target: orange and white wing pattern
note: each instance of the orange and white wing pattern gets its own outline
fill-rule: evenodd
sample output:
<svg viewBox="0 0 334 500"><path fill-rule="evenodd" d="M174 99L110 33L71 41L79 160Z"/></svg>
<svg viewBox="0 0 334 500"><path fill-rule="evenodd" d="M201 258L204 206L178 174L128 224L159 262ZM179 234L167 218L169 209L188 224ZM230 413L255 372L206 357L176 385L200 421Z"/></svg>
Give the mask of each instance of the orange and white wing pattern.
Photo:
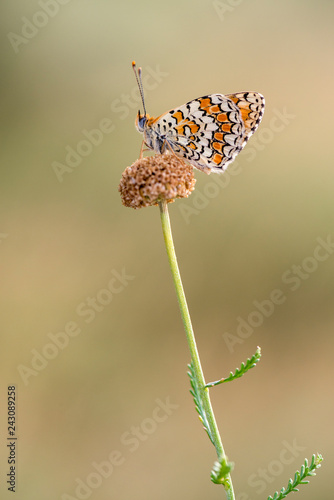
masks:
<svg viewBox="0 0 334 500"><path fill-rule="evenodd" d="M159 154L169 150L179 157L186 160L195 167L207 173L224 171L246 144L251 135L255 132L263 116L265 103L263 96L256 92L241 92L227 95L219 94L212 94L197 98L156 118L151 117L146 113L141 78L140 68L137 75L134 62L133 64L144 107L144 114L138 113L136 124L138 131L142 133L146 146Z"/></svg>
<svg viewBox="0 0 334 500"><path fill-rule="evenodd" d="M208 173L224 171L246 144L250 136L254 133L262 118L264 109L264 99L262 95L254 92L244 92L230 95L214 94L198 98L168 112L155 119L149 118L145 125L144 139L147 145L159 153L168 149L172 150L176 155L187 160L193 166Z"/></svg>
<svg viewBox="0 0 334 500"><path fill-rule="evenodd" d="M265 101L264 97L260 94L255 92L239 92L241 93L229 94L225 96L232 100L238 107L240 111L242 119L244 123L246 133L244 138L245 144L258 127L262 119L264 113Z"/></svg>

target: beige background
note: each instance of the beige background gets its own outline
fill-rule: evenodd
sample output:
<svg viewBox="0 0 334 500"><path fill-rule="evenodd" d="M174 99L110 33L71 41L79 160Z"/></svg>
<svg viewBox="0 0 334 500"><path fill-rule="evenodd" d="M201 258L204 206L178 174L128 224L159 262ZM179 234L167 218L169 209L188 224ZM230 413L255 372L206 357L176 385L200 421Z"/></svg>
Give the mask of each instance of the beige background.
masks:
<svg viewBox="0 0 334 500"><path fill-rule="evenodd" d="M255 90L265 94L266 110L261 126L233 167L223 178L196 172L197 188L188 200L174 203L170 210L176 248L207 381L229 374L261 345L263 361L244 378L210 392L228 456L236 463L233 478L238 500L263 499L282 487L312 452L322 452L326 460L317 477L297 497L303 499L332 499L333 437L333 297L334 253L317 250L318 238L334 240L332 131L333 53L333 3L329 1L209 1L159 2L55 1L10 2L2 6L2 121L1 226L1 415L0 484L1 498L13 498L6 490L6 387L17 384L18 410L18 462L17 499L30 500L81 498L74 493L78 480L97 482L85 498L125 500L225 498L221 488L210 483L210 469L216 456L195 414L186 373L189 356L163 244L157 207L138 211L122 207L117 187L122 171L138 157L141 140L133 125L140 104L131 67L133 58L143 67L147 110L154 116L203 94ZM273 290L281 290L282 304L268 305L268 317L254 315L256 304L277 296ZM82 152L60 177L55 174L54 161L64 165L72 148ZM238 317L247 320L258 322L243 340L237 336ZM100 478L92 464L108 460L117 464ZM113 292L102 292L123 268L132 279L111 282ZM54 335L67 329L62 349L55 347ZM97 298L99 311L92 312L86 298ZM227 332L242 343L226 344ZM294 274L300 264L304 269L300 279ZM174 406L163 409L167 399ZM87 142L86 132L96 144ZM140 437L132 436L140 426Z"/></svg>

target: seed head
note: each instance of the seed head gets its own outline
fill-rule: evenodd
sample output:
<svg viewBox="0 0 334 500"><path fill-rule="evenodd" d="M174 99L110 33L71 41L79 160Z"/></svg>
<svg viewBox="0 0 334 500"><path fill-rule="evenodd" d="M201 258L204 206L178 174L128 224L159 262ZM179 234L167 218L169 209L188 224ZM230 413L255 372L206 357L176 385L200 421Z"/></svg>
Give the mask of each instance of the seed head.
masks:
<svg viewBox="0 0 334 500"><path fill-rule="evenodd" d="M140 159L124 170L118 189L121 195L123 205L137 209L144 207L158 204L158 202L164 199L168 202L174 202L176 198L187 198L193 190L196 182L192 167L179 159L173 154L168 152Z"/></svg>

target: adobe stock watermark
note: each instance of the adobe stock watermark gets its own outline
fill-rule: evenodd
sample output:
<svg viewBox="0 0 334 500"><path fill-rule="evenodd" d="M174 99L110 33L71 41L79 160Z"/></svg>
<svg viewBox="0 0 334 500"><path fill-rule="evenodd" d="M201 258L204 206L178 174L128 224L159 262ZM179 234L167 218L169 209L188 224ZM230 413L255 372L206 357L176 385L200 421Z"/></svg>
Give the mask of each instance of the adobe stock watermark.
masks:
<svg viewBox="0 0 334 500"><path fill-rule="evenodd" d="M291 444L287 441L282 442L283 447L276 460L270 461L266 468L260 468L254 473L249 476L247 483L251 488L254 488L254 492L251 496L244 492L237 495L236 500L250 500L254 497L254 493L259 495L263 493L269 484L270 484L279 476L284 472L286 466L291 464L300 456L302 452L306 450L306 447L298 445L295 438Z"/></svg>
<svg viewBox="0 0 334 500"><path fill-rule="evenodd" d="M243 3L243 0L213 0L212 4L216 13L221 21L224 21L225 19L226 14L228 14L234 11L236 7Z"/></svg>
<svg viewBox="0 0 334 500"><path fill-rule="evenodd" d="M171 403L170 398L167 396L163 402L160 398L155 400L155 406L150 416L143 419L139 425L134 425L120 436L120 445L121 450L112 450L106 458L100 462L92 461L90 471L83 479L78 476L75 480L75 485L73 494L63 493L60 500L85 500L91 497L92 493L102 485L104 480L109 479L117 468L125 463L127 459L127 455L136 451L142 443L146 442L157 430L159 426L163 423L179 408L178 404Z"/></svg>
<svg viewBox="0 0 334 500"><path fill-rule="evenodd" d="M103 117L99 122L95 128L89 130L84 128L81 132L82 138L78 141L76 145L67 145L65 148L65 155L63 161L53 161L51 165L58 181L62 184L65 176L73 172L82 162L86 158L91 155L96 148L101 145L105 137L114 132L116 127L115 120L109 117ZM132 88L131 93L122 93L119 97L114 99L110 106L111 112L119 116L119 121L127 118L132 110L137 112L141 102L138 86L137 85ZM169 74L164 71L163 72L158 65L154 68L147 66L143 72L142 80L145 91L151 91L156 89ZM133 122L135 119L135 113L133 113Z"/></svg>
<svg viewBox="0 0 334 500"><path fill-rule="evenodd" d="M122 292L125 288L135 277L126 274L124 267L120 273L116 270L111 270L111 277L104 288L100 289L94 296L87 296L85 300L79 303L75 309L76 316L74 320L68 321L64 326L62 330L55 333L51 332L47 334L47 342L39 350L34 348L30 351L32 356L29 365L18 364L17 368L18 372L25 386L29 384L31 377L35 377L40 373L48 366L50 361L55 359L69 344L71 340L81 334L84 329L84 324L90 324L96 318L97 314L103 312L105 308L109 306L115 296Z"/></svg>
<svg viewBox="0 0 334 500"><path fill-rule="evenodd" d="M19 54L19 48L23 45L27 45L29 41L36 37L42 28L43 28L49 23L50 19L55 17L60 10L61 6L68 4L71 0L39 0L38 3L41 9L36 11L30 19L26 17L21 17L22 22L21 33L19 34L13 32L9 32L7 36L12 47L15 53Z"/></svg>
<svg viewBox="0 0 334 500"><path fill-rule="evenodd" d="M222 174L212 173L208 181L204 186L202 191L196 189L189 199L178 203L178 207L181 214L186 223L189 224L192 216L197 215L205 208L209 205L210 201L215 198L220 194L221 190L226 188L230 184L231 178L239 175L243 171L237 158ZM284 131L289 124L296 118L296 115L289 113L284 106L283 110L273 109L273 115L269 121L269 125L265 127L260 126L243 151L242 158L251 163L256 157L258 152L264 150L267 145L273 142L276 135Z"/></svg>
<svg viewBox="0 0 334 500"><path fill-rule="evenodd" d="M300 264L294 264L281 275L281 282L285 285L284 289L280 288L273 289L267 297L259 301L257 300L253 301L254 308L245 318L238 316L236 320L237 323L235 335L228 332L223 333L223 338L228 348L229 352L233 353L236 345L240 345L254 333L255 329L261 326L267 318L271 317L277 309L277 307L285 303L290 293L298 290L301 286L318 268L321 263L327 261L334 253L334 243L330 234L326 238L316 237L317 244L313 250L313 254L304 258Z"/></svg>

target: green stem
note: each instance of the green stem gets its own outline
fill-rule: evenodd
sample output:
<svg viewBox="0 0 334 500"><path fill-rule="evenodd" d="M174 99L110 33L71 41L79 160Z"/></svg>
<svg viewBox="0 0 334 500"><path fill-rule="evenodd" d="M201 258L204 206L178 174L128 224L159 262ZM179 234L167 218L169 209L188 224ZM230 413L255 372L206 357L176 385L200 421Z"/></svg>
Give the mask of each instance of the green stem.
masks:
<svg viewBox="0 0 334 500"><path fill-rule="evenodd" d="M159 204L162 227L166 249L178 300L182 318L185 330L193 364L197 383L200 389L204 408L206 413L214 443L219 460L226 459L225 453L213 411L209 395L209 389L205 387L205 381L198 352L189 312L183 287L177 261L172 235L168 210L166 200L161 200ZM225 489L228 500L235 500L232 482L230 475L228 475L224 484Z"/></svg>

